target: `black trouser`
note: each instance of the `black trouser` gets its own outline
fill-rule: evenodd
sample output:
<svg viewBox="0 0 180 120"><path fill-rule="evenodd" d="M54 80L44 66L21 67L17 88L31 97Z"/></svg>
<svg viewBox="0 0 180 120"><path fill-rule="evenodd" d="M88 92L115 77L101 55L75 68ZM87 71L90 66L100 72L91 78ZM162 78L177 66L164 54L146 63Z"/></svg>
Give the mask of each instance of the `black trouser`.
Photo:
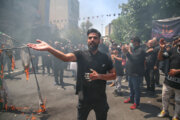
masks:
<svg viewBox="0 0 180 120"><path fill-rule="evenodd" d="M107 114L109 107L107 102L103 102L93 103L94 104L90 103L86 103L79 101L77 108L78 110L78 115L77 120L87 120L89 112L93 109L95 113L96 117L96 120L107 120Z"/></svg>
<svg viewBox="0 0 180 120"><path fill-rule="evenodd" d="M155 91L155 84L154 73L154 69L152 68L150 68L146 70L145 73L145 78L147 86L147 89L153 92Z"/></svg>
<svg viewBox="0 0 180 120"><path fill-rule="evenodd" d="M63 84L64 82L63 81L64 69L55 68L57 69L55 69L54 67L54 75L56 84L64 85ZM58 80L58 76L60 76L60 81Z"/></svg>
<svg viewBox="0 0 180 120"><path fill-rule="evenodd" d="M159 69L155 69L157 70L154 70L154 76L155 82L158 86L160 84L159 79L160 78Z"/></svg>

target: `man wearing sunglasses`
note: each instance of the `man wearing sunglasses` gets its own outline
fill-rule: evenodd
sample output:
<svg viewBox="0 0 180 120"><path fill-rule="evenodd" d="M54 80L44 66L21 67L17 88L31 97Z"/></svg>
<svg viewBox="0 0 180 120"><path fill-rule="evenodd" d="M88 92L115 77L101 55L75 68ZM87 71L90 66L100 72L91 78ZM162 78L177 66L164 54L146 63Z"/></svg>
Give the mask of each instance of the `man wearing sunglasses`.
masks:
<svg viewBox="0 0 180 120"><path fill-rule="evenodd" d="M29 43L27 46L36 50L43 51L47 51L49 52L58 58L66 62L76 61L78 66L77 74L76 93L78 96L78 115L77 119L80 120L86 120L90 111L93 110L95 111L96 117L97 120L106 120L107 118L107 113L109 108L105 91L106 89L106 81L109 80L114 80L116 77L116 73L111 60L107 55L98 51L98 46L100 42L100 39L101 35L99 31L95 29L89 29L87 32L88 39L87 42L88 46L88 50L82 51L81 50L66 54L52 47L45 42L40 40L36 41L40 43L39 44L35 44Z"/></svg>

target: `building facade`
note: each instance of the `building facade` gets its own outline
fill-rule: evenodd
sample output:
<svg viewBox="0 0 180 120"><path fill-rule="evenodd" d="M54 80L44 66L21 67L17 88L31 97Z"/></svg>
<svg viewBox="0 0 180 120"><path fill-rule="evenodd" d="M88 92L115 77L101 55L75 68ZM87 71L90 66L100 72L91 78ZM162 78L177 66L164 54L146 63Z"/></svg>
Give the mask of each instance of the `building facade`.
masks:
<svg viewBox="0 0 180 120"><path fill-rule="evenodd" d="M60 29L62 29L69 26L78 27L79 11L79 1L77 0L51 0L50 3L50 17L49 19L50 23L55 25Z"/></svg>
<svg viewBox="0 0 180 120"><path fill-rule="evenodd" d="M110 36L113 32L112 26L113 27L112 23L108 24L105 28L105 36Z"/></svg>

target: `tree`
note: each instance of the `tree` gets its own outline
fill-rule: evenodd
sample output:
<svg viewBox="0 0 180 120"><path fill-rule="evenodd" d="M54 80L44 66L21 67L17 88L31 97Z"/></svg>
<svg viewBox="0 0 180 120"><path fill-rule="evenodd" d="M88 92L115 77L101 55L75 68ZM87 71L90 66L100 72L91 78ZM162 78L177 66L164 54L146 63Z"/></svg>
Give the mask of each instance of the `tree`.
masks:
<svg viewBox="0 0 180 120"><path fill-rule="evenodd" d="M129 16L122 16L124 15L121 16L117 19L112 22L113 26L113 32L111 36L109 37L118 43L120 42L124 43L129 41L131 37L132 34L136 34L133 32L136 32L132 30L132 26L130 26Z"/></svg>
<svg viewBox="0 0 180 120"><path fill-rule="evenodd" d="M127 4L125 4L119 5L119 8L122 9L121 15L117 22L113 22L114 26L121 24L121 26L123 26L122 24L126 25L128 28L128 29L121 27L119 27L118 32L119 31L121 31L121 39L125 40L127 33L131 33L128 35L135 35L139 36L142 40L146 41L150 39L151 39L151 33L152 25L152 21L155 20L167 18L180 16L180 9L179 11L180 5L180 1L178 0L155 0L129 0ZM119 29L123 29L122 28L127 32L123 32L123 30L119 30ZM124 18L125 16L126 20L119 20Z"/></svg>
<svg viewBox="0 0 180 120"><path fill-rule="evenodd" d="M89 28L90 28L94 25L89 21L87 20L86 22L82 22L80 26L81 36L82 41L86 41L87 37L87 35L86 35Z"/></svg>
<svg viewBox="0 0 180 120"><path fill-rule="evenodd" d="M63 33L62 31L61 34L62 36L61 35L62 38L67 40L76 45L82 42L81 38L80 29L77 27L70 26L64 30L63 29Z"/></svg>

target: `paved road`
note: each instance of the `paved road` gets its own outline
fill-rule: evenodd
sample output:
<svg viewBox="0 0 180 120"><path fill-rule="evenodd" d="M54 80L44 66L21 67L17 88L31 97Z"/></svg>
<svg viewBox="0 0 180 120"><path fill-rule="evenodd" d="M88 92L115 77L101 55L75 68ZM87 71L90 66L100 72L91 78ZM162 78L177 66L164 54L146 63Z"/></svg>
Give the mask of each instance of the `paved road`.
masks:
<svg viewBox="0 0 180 120"><path fill-rule="evenodd" d="M33 119L40 120L76 120L77 112L76 106L77 104L77 96L73 93L75 93L75 81L73 77L71 77L72 73L66 70L64 80L66 84L64 88L54 85L54 81L53 74L47 75L49 74L41 74L41 70L37 77L39 82L42 95L46 102L47 114L35 114L37 113L31 114L39 109L39 99L38 97L34 74L31 74L28 82L25 78L25 74L18 75L11 79L6 79L7 84L8 88L8 105L14 105L17 107L22 107L22 110L16 111L6 111L0 112L0 120L29 120ZM156 92L157 92L156 96L149 96L142 87L142 92L141 105L140 109L130 110L129 108L132 104L124 104L123 101L128 98L129 90L127 86L128 84L127 82L123 82L123 90L124 94L120 97L116 97L112 94L114 87L107 86L107 91L108 101L110 108L108 114L108 120L169 120L169 118L164 118L160 119L155 116L160 112L161 104L161 87L157 88ZM95 116L93 111L91 111L88 120L95 120ZM172 117L172 104L170 107L170 114ZM161 77L161 82L163 81L163 77ZM26 109L23 107L29 107Z"/></svg>

